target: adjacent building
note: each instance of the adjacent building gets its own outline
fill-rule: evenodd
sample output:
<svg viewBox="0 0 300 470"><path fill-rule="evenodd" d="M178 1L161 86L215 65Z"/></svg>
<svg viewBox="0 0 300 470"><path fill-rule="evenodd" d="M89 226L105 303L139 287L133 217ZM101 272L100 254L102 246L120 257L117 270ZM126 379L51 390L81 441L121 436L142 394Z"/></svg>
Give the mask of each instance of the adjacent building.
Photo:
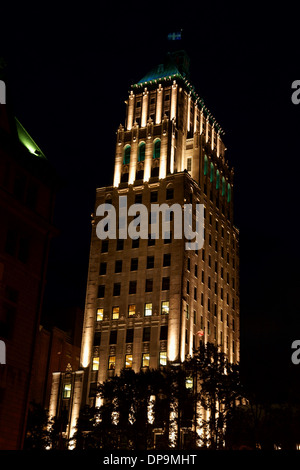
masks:
<svg viewBox="0 0 300 470"><path fill-rule="evenodd" d="M56 232L53 223L53 214L55 197L58 181L54 171L42 151L14 115L8 98L5 104L0 104L0 217L1 221L0 238L0 339L5 348L6 355L4 363L0 363L0 450L20 450L23 444L29 400L35 344L39 326L45 284L49 245Z"/></svg>

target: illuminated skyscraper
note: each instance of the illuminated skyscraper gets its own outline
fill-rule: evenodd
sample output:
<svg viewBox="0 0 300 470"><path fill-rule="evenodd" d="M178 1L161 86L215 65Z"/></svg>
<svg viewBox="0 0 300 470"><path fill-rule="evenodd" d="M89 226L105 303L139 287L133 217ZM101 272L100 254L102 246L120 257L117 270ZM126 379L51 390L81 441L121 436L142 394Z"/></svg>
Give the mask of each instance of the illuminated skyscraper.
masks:
<svg viewBox="0 0 300 470"><path fill-rule="evenodd" d="M125 367L138 371L142 368L157 368L170 362L179 363L192 354L200 339L219 345L233 363L239 361L239 281L238 230L233 224L233 172L225 158L224 132L196 92L189 79L189 60L183 49L167 54L164 62L153 69L137 83L132 86L126 104L125 123L117 130L114 176L112 185L96 189L95 213L93 217L89 266L81 352L81 370L66 382L60 373L54 378L50 411L55 416L59 396L63 396L66 385L74 387L65 401L71 400L69 435L73 435L80 406L84 404L99 405L96 392L97 384L120 372ZM205 204L205 239L203 249L187 250L184 238L174 238L174 217L171 217L169 238L164 237L164 233L157 239L150 238L100 239L96 232L100 218L96 209L102 204L113 204L118 215L120 196L126 196L127 209L134 204L143 204L150 211L151 204L168 205ZM125 221L117 219L117 233ZM128 216L128 224L135 217Z"/></svg>

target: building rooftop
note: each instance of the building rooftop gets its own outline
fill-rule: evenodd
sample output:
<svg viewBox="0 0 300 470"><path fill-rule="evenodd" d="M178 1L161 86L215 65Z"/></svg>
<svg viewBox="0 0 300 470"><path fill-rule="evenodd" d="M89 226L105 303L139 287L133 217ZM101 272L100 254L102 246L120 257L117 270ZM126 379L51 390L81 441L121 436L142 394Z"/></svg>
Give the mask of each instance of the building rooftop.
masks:
<svg viewBox="0 0 300 470"><path fill-rule="evenodd" d="M17 132L19 140L30 153L39 157L46 159L45 155L44 154L38 146L33 139L22 125L16 117L15 118Z"/></svg>

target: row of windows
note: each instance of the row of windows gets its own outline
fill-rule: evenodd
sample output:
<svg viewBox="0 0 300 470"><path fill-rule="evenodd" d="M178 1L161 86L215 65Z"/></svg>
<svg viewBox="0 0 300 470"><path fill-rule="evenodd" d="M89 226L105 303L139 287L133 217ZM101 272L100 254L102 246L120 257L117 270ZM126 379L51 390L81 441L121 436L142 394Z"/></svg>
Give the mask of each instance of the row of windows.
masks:
<svg viewBox="0 0 300 470"><path fill-rule="evenodd" d="M142 369L150 366L150 353L142 353L141 365ZM124 367L127 369L131 369L133 364L133 355L131 354L126 354L125 356ZM159 365L162 366L166 366L167 364L167 352L162 350L159 354ZM115 370L116 360L116 356L109 356L108 361L108 369L111 370ZM93 359L92 366L92 370L94 371L98 371L99 369L99 357L94 357Z"/></svg>
<svg viewBox="0 0 300 470"><path fill-rule="evenodd" d="M160 139L156 139L153 144L153 149L152 158L155 159L161 158L160 157L161 143ZM139 145L138 150L138 162L142 162L145 160L145 156L146 146L145 142L141 142ZM129 144L124 147L123 160L123 164L127 164L126 165L130 164L131 152L131 147Z"/></svg>
<svg viewBox="0 0 300 470"><path fill-rule="evenodd" d="M218 191L221 187L221 195L224 197L226 194L226 188L227 190L227 202L229 203L231 200L231 187L230 183L226 183L224 176L221 178L218 168L215 173L215 168L212 162L209 164L207 156L205 154L204 159L204 176L208 176L209 173L209 176L210 182L213 183L215 179L216 188Z"/></svg>
<svg viewBox="0 0 300 470"><path fill-rule="evenodd" d="M132 258L130 264L130 271L137 271L138 269L139 262L139 258ZM147 260L146 267L147 269L151 269L155 267L155 257L153 256L147 256ZM163 267L169 267L171 264L171 254L167 253L163 255ZM121 273L123 269L123 260L116 260L115 263L115 268L114 272L117 273ZM106 275L107 271L107 262L102 262L100 263L99 274L102 275Z"/></svg>
<svg viewBox="0 0 300 470"><path fill-rule="evenodd" d="M168 336L168 325L162 325L160 329L160 333L159 340L162 341L166 341ZM150 342L151 336L151 327L143 327L143 333L142 342ZM126 344L131 344L134 340L134 329L129 327L126 331ZM114 329L110 331L109 345L113 345L117 344L117 338L118 330ZM99 346L101 342L101 332L96 332L94 338L94 346Z"/></svg>
<svg viewBox="0 0 300 470"><path fill-rule="evenodd" d="M170 200L174 198L174 188L170 187L166 189L165 194L165 198L166 200ZM149 199L150 203L154 203L158 202L158 190L154 190L150 192L150 196ZM137 193L136 195L135 193L135 198L134 203L137 204L142 204L143 200L143 193ZM108 197L105 201L106 204L111 204L112 206L112 198ZM172 213L172 212L167 210L166 215L170 213L170 217Z"/></svg>
<svg viewBox="0 0 300 470"><path fill-rule="evenodd" d="M150 367L150 352L142 353L141 362L141 367L143 368ZM167 351L159 351L159 366L167 366ZM126 354L124 364L125 369L131 369L133 364L133 354ZM108 370L115 370L116 364L116 356L111 354L108 358ZM92 366L92 371L98 371L99 369L100 357L93 357ZM235 342L236 341L232 340L232 353L235 353ZM226 341L226 346L229 350L229 338L227 334ZM221 338L220 336L221 345L223 345L223 336L221 331ZM193 338L193 346L195 349L195 335ZM186 329L186 343L188 342L187 337L188 337Z"/></svg>
<svg viewBox="0 0 300 470"><path fill-rule="evenodd" d="M153 304L150 302L144 304L144 315L145 317L150 316L152 316L153 310ZM169 313L170 308L169 301L162 301L161 304L161 315L168 315ZM118 306L113 306L112 308L111 319L114 320L118 320L120 316L120 307ZM132 304L128 305L128 317L134 317L136 314L136 304ZM104 319L104 308L100 307L102 308L97 308L96 316L96 320L99 321L103 321Z"/></svg>
<svg viewBox="0 0 300 470"><path fill-rule="evenodd" d="M170 278L168 277L163 277L162 279L161 290L165 291L170 289ZM131 280L133 281L129 281L129 289L128 293L131 294L136 294L137 288L137 280ZM153 280L153 278L146 279L145 284L145 292L153 292ZM113 290L113 296L120 296L121 294L121 283L114 283ZM98 286L98 298L104 298L105 294L105 285L103 284Z"/></svg>
<svg viewBox="0 0 300 470"><path fill-rule="evenodd" d="M186 294L190 296L190 284L189 280L187 280L186 289ZM211 300L209 297L207 300L207 309L210 313L211 309ZM197 287L194 287L194 292L193 297L196 302L198 299L197 291ZM223 287L221 287L220 292L220 296L221 300L224 300L224 292ZM202 291L201 296L201 306L204 306L204 294ZM227 305L231 304L230 303L230 297L229 293L227 293L226 298ZM235 299L236 298L232 297L232 308L234 311L235 307ZM215 294L217 294L217 283L215 283ZM215 312L217 307L214 303Z"/></svg>
<svg viewBox="0 0 300 470"><path fill-rule="evenodd" d="M195 326L198 322L197 313L195 309L193 312L193 322ZM186 319L188 320L190 316L189 311L189 305L187 304L185 309ZM202 314L200 317L200 329L204 329L204 318ZM223 323L224 321L223 309L220 309L220 322ZM228 327L230 326L229 322L230 322L229 318L229 314L227 312L226 317L226 326ZM232 320L231 326L233 333L235 330L235 320L233 317ZM218 305L214 304L214 317L217 317L217 306Z"/></svg>

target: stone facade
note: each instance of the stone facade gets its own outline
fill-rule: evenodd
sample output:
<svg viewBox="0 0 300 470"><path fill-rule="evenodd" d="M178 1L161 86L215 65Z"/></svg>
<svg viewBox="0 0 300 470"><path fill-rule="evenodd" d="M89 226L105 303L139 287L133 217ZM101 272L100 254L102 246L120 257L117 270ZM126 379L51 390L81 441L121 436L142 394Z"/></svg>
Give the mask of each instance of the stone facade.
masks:
<svg viewBox="0 0 300 470"><path fill-rule="evenodd" d="M218 344L234 363L239 360L239 232L233 224L233 172L225 158L225 146L222 140L223 131L194 90L177 58L178 53L168 55L166 64L159 66L138 83L133 85L128 98L125 124L118 127L113 185L97 189L95 209L92 219L91 245L81 352L81 368L85 371L83 402L92 405L98 404L96 393L97 384L120 372L123 367L132 367L136 372L145 367L156 368L170 362L179 363L192 354L200 339ZM164 240L161 235L157 240L139 239L134 241L130 238L100 240L97 229L100 219L98 209L103 203L112 204L118 213L119 197L127 196L127 207L140 202L150 211L151 204L179 204L182 209L185 204L204 204L205 238L203 249L187 251L184 238L174 238L174 217L170 224L171 240ZM117 230L123 223L117 220ZM128 225L135 217L128 217Z"/></svg>

